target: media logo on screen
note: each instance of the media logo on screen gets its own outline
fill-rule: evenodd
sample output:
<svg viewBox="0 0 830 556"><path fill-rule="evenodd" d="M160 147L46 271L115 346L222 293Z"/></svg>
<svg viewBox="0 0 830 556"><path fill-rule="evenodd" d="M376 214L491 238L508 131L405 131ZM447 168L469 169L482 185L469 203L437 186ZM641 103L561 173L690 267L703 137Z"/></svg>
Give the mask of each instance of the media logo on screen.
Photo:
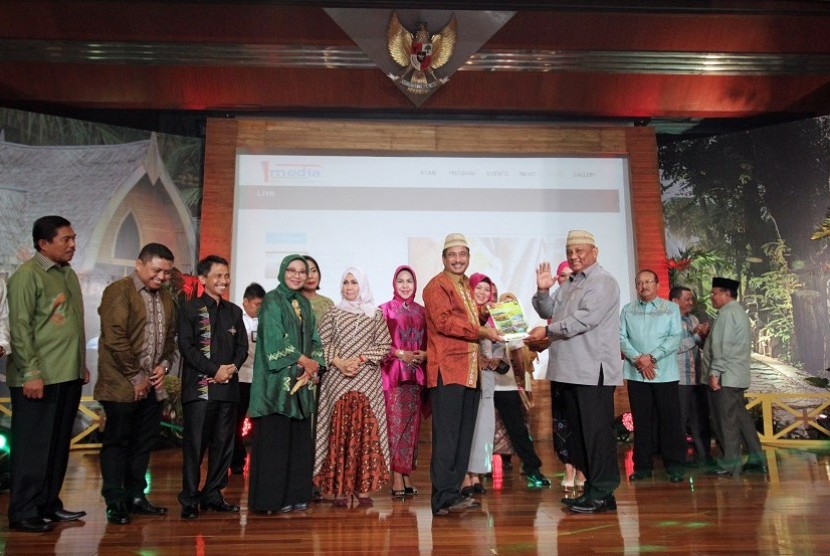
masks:
<svg viewBox="0 0 830 556"><path fill-rule="evenodd" d="M308 164L283 164L263 161L262 165L264 173L264 179L266 183L283 183L287 181L298 182L305 182L317 180L322 178L322 168L320 165Z"/></svg>

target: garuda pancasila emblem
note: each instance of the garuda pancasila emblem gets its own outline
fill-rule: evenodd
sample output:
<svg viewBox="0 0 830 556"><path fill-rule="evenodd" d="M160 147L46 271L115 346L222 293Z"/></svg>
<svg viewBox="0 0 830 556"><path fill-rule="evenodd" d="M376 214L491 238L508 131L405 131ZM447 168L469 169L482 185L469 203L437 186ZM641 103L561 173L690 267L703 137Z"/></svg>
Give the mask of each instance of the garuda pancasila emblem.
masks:
<svg viewBox="0 0 830 556"><path fill-rule="evenodd" d="M415 94L427 94L448 81L450 78L438 78L433 71L447 64L453 53L457 41L456 20L453 15L447 26L438 33L430 36L425 22L419 22L413 35L400 22L395 11L393 12L387 34L389 52L394 61L405 69L399 75L387 74L394 81L399 81L408 92Z"/></svg>

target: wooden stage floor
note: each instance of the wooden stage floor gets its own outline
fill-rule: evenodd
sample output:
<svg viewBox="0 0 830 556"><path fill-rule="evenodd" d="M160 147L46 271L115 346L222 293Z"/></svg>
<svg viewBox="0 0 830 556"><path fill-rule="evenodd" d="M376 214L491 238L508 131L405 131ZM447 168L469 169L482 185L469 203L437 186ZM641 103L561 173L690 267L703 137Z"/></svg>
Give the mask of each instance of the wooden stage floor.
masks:
<svg viewBox="0 0 830 556"><path fill-rule="evenodd" d="M618 511L594 515L578 515L562 508L560 481L562 469L547 443L536 443L544 463L543 472L556 481L551 489L529 490L517 470L496 474L485 482L489 492L479 497L483 508L460 515L433 517L430 512L428 470L429 444L420 444L422 465L413 478L422 493L405 501L393 501L386 491L376 493L373 509L337 509L326 503L313 504L307 512L267 516L247 512L247 478L231 475L226 493L227 500L243 505L240 514L203 513L197 521L180 520L176 496L180 486L180 453L174 449L154 452L151 468L150 501L170 507L170 515L162 517L135 516L131 525L117 526L106 523L96 451L73 452L62 496L68 509L88 511L84 521L60 525L51 533L33 534L7 531L8 492L0 494L0 553L36 555L136 554L140 556L190 554L396 554L461 554L514 555L658 553L703 554L725 553L752 554L830 554L830 454L769 449L771 476L747 475L738 479L713 478L693 469L683 484L669 484L663 471L657 471L653 480L634 485L625 480L617 492ZM619 445L620 466L626 476L631 472L631 446Z"/></svg>

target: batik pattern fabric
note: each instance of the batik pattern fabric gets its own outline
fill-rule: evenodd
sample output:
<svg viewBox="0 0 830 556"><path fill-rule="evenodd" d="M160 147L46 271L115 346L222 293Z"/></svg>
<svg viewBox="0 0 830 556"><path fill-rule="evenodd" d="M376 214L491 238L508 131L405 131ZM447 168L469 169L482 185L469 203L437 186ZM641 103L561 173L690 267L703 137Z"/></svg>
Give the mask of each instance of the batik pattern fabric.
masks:
<svg viewBox="0 0 830 556"><path fill-rule="evenodd" d="M390 458L385 405L379 364L387 354L391 343L388 327L380 309L372 317L335 308L328 311L320 325L320 335L324 348L325 359L331 370L322 378L316 426L316 454L314 470L314 483L325 494L340 496L369 492L389 482ZM331 363L336 358L347 359L362 356L364 360L355 376L347 377Z"/></svg>
<svg viewBox="0 0 830 556"><path fill-rule="evenodd" d="M203 306L199 308L199 342L200 350L207 359L210 359L211 351L211 330L210 315L207 307ZM209 400L209 387L210 377L200 373L198 377L197 385L198 391L198 399Z"/></svg>
<svg viewBox="0 0 830 556"><path fill-rule="evenodd" d="M402 384L385 391L387 423L392 471L406 475L410 475L417 465L417 447L420 429L423 401L423 388L417 384Z"/></svg>

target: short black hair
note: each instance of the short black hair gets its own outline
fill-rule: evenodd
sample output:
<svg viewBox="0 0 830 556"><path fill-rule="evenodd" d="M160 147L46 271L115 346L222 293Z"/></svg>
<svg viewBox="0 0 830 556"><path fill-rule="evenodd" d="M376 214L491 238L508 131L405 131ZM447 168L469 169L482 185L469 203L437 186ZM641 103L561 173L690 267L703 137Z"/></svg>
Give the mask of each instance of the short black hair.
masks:
<svg viewBox="0 0 830 556"><path fill-rule="evenodd" d="M147 243L141 250L138 257L142 262L147 263L155 257L174 262L174 256L171 250L163 244L155 243Z"/></svg>
<svg viewBox="0 0 830 556"><path fill-rule="evenodd" d="M217 255L208 255L199 261L196 268L197 275L207 277L213 265L216 264L230 266L227 260Z"/></svg>
<svg viewBox="0 0 830 556"><path fill-rule="evenodd" d="M308 255L303 256L307 263L312 262L315 266L317 270L318 274L318 281L317 285L316 290L320 290L321 277L320 266L317 262L312 256Z"/></svg>
<svg viewBox="0 0 830 556"><path fill-rule="evenodd" d="M246 287L243 294L243 298L249 300L257 299L261 299L265 297L266 293L263 287L259 283L253 282Z"/></svg>
<svg viewBox="0 0 830 556"><path fill-rule="evenodd" d="M34 223L32 230L33 243L35 250L40 251L39 241L43 240L50 242L57 236L59 228L71 226L71 223L66 219L60 216L54 215L49 215L38 218Z"/></svg>
<svg viewBox="0 0 830 556"><path fill-rule="evenodd" d="M693 293L691 288L684 286L680 285L676 285L671 288L669 294L669 300L679 299L684 291L688 291Z"/></svg>

